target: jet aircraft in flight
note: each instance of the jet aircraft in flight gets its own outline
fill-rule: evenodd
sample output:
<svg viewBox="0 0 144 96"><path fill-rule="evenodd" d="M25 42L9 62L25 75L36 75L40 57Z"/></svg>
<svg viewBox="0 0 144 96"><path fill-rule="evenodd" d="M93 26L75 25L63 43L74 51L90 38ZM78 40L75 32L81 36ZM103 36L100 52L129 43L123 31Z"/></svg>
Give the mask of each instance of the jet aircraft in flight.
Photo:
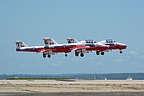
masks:
<svg viewBox="0 0 144 96"><path fill-rule="evenodd" d="M96 51L96 54L99 55L99 54L104 55L104 52L112 50L120 50L120 52L121 54L123 49L126 49L127 45L126 47L126 44L120 43L115 41L111 39L106 39L108 40L104 40L97 42L96 42L92 40L88 40L80 41L82 43L86 45L87 46L88 45L91 47L87 48L86 47L86 51L89 51L87 53L90 51ZM74 43L79 42L75 39L73 38L68 38L67 41L69 43ZM78 52L80 51L76 50L75 51L75 55L78 56ZM97 47L91 45L94 44L98 44L99 46ZM102 46L106 46L108 48L101 47L100 49L100 45Z"/></svg>
<svg viewBox="0 0 144 96"><path fill-rule="evenodd" d="M88 46L90 47L86 48L85 49L86 52L83 53L88 53L92 51L95 51L98 52L96 51L101 52L101 55L104 55L104 51L108 49L109 46L107 45L105 45L100 42L96 42L93 40L84 40L79 42L80 43L86 45L84 46ZM70 43L78 43L78 42L76 39L72 38L67 38L67 42ZM78 55L82 53L80 52L84 49L77 49L79 50L75 50L75 56L79 56ZM80 55L80 56L81 56L82 55Z"/></svg>
<svg viewBox="0 0 144 96"><path fill-rule="evenodd" d="M65 53L65 56L67 56L67 53L72 52L70 51L77 50L74 52L77 52L76 55L79 55L79 53L82 58L84 55L84 53L88 52L87 51L86 49L93 46L93 47L102 49L103 47L104 49L107 48L106 45L102 46L104 45L94 44L86 44L79 42L75 43L77 42L73 43L59 44L51 38L47 38L47 37L42 40L44 40L44 44L46 45L42 46L27 46L24 42L20 41L16 41L16 51L31 52L43 53L43 56L45 59L46 55L49 59L51 56L51 55L55 55L57 53Z"/></svg>
<svg viewBox="0 0 144 96"><path fill-rule="evenodd" d="M106 51L119 50L120 50L120 54L122 54L122 50L126 49L127 47L127 45L119 42L115 42L117 41L110 39L106 39L108 40L102 40L98 42L101 43L105 45L108 45L109 46L107 50ZM98 56L100 51L95 52L97 53Z"/></svg>

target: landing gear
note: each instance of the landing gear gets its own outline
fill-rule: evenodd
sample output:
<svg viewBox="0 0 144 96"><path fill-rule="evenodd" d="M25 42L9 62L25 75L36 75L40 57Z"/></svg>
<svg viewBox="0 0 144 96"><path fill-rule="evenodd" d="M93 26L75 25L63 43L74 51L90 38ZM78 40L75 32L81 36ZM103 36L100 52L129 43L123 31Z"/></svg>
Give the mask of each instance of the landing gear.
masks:
<svg viewBox="0 0 144 96"><path fill-rule="evenodd" d="M104 55L104 52L101 52L101 55Z"/></svg>
<svg viewBox="0 0 144 96"><path fill-rule="evenodd" d="M75 56L79 56L79 52L75 51Z"/></svg>
<svg viewBox="0 0 144 96"><path fill-rule="evenodd" d="M75 56L79 56L79 54L75 54Z"/></svg>
<svg viewBox="0 0 144 96"><path fill-rule="evenodd" d="M85 55L82 53L79 55L82 57Z"/></svg>
<svg viewBox="0 0 144 96"><path fill-rule="evenodd" d="M99 54L104 55L104 52L99 53L101 52L100 51L96 51L96 55L101 55Z"/></svg>
<svg viewBox="0 0 144 96"><path fill-rule="evenodd" d="M43 53L43 58L46 58L46 54Z"/></svg>
<svg viewBox="0 0 144 96"><path fill-rule="evenodd" d="M66 57L69 55L65 54L65 58Z"/></svg>
<svg viewBox="0 0 144 96"><path fill-rule="evenodd" d="M96 51L96 53L98 56L100 52L98 51Z"/></svg>
<svg viewBox="0 0 144 96"><path fill-rule="evenodd" d="M120 54L122 54L122 51L120 51Z"/></svg>
<svg viewBox="0 0 144 96"><path fill-rule="evenodd" d="M50 55L46 56L49 58L52 56Z"/></svg>

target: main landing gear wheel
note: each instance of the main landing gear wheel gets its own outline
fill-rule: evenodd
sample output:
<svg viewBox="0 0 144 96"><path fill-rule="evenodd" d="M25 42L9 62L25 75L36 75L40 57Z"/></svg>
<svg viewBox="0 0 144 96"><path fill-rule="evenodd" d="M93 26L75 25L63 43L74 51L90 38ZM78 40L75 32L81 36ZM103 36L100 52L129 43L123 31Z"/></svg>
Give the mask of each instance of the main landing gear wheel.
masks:
<svg viewBox="0 0 144 96"><path fill-rule="evenodd" d="M100 52L98 51L96 51L96 53L98 56Z"/></svg>
<svg viewBox="0 0 144 96"><path fill-rule="evenodd" d="M85 55L82 53L79 55L82 57Z"/></svg>
<svg viewBox="0 0 144 96"><path fill-rule="evenodd" d="M101 55L104 55L104 52L101 52Z"/></svg>
<svg viewBox="0 0 144 96"><path fill-rule="evenodd" d="M75 56L79 56L79 54L75 54Z"/></svg>
<svg viewBox="0 0 144 96"><path fill-rule="evenodd" d="M47 55L43 54L43 58L46 58L46 56Z"/></svg>
<svg viewBox="0 0 144 96"><path fill-rule="evenodd" d="M75 56L79 56L79 52L75 51Z"/></svg>
<svg viewBox="0 0 144 96"><path fill-rule="evenodd" d="M48 58L52 57L50 56L52 55L48 55Z"/></svg>
<svg viewBox="0 0 144 96"><path fill-rule="evenodd" d="M122 54L122 51L120 51L120 54Z"/></svg>
<svg viewBox="0 0 144 96"><path fill-rule="evenodd" d="M43 55L43 58L46 58L46 55Z"/></svg>

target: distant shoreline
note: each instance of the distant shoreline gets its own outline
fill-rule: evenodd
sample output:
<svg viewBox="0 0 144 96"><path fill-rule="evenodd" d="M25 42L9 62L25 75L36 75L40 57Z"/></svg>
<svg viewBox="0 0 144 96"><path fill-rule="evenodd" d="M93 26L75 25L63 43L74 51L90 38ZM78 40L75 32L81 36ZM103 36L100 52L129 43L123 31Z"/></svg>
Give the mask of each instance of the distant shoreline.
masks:
<svg viewBox="0 0 144 96"><path fill-rule="evenodd" d="M144 80L144 73L113 73L105 74L87 73L71 74L73 73L69 74L10 74L12 75L4 74L0 75L0 79L2 80L6 79L10 80L8 79L15 79L15 80L19 78L20 79L24 79L22 78L29 79L40 79L38 78L46 80L47 79L77 79L92 80L106 80L104 79L111 80L125 80L129 77L130 77L134 80Z"/></svg>

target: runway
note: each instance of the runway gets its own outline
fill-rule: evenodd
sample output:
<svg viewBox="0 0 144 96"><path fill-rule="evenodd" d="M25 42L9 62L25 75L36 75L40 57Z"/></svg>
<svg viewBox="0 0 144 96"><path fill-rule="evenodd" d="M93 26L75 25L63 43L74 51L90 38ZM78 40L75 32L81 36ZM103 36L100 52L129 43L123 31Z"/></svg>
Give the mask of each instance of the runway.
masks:
<svg viewBox="0 0 144 96"><path fill-rule="evenodd" d="M50 80L12 80L0 80L0 96L105 96L106 94L110 96L144 96L144 81L142 80L66 80L62 81Z"/></svg>

